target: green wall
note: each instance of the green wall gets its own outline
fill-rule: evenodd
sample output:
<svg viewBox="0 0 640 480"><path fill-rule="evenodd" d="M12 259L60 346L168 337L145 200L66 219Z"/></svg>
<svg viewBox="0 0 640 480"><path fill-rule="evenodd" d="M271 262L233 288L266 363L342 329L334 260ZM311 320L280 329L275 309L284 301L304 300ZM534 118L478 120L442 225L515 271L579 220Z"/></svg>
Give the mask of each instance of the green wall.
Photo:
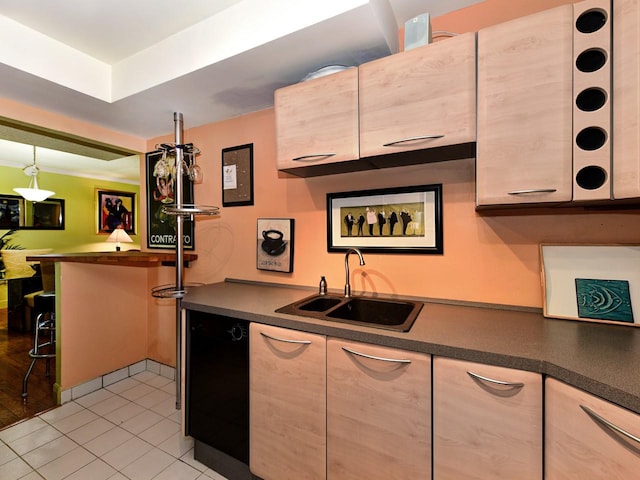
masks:
<svg viewBox="0 0 640 480"><path fill-rule="evenodd" d="M111 251L115 249L114 244L105 244L107 234L97 234L97 218L96 189L132 192L136 194L135 222L136 234L131 236L134 243L123 245L123 250L140 249L139 236L140 186L125 183L50 173L41 171L38 178L40 188L55 191L54 198L65 199L65 230L19 230L13 237L14 242L25 248L51 248L56 252ZM28 186L29 179L20 168L0 166L0 194L17 195L12 188ZM7 231L0 230L0 236Z"/></svg>

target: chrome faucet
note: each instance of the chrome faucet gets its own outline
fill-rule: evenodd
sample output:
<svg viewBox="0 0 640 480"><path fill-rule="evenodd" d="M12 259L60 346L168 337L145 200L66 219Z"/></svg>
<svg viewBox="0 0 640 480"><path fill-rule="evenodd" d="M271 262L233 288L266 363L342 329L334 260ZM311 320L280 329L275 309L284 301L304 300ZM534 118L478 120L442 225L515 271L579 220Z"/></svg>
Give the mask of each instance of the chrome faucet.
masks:
<svg viewBox="0 0 640 480"><path fill-rule="evenodd" d="M366 265L362 254L359 249L355 248L349 248L345 255L345 263L346 281L345 285L344 294L345 298L349 298L351 295L350 277L349 270L349 265L348 261L350 253L355 253L358 255L361 266Z"/></svg>

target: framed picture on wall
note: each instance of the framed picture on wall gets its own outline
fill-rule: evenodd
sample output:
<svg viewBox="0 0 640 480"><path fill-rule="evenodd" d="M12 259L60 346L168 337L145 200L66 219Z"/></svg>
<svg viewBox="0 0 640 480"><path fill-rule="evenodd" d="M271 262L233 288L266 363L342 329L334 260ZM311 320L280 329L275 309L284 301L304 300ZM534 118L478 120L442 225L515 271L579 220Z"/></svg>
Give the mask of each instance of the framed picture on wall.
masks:
<svg viewBox="0 0 640 480"><path fill-rule="evenodd" d="M640 317L637 313L640 309L640 244L540 244L541 276L543 300L543 313L545 317L634 326L640 327Z"/></svg>
<svg viewBox="0 0 640 480"><path fill-rule="evenodd" d="M244 145L226 148L222 150L222 182L223 186L222 193L224 207L254 205L253 193L253 144Z"/></svg>
<svg viewBox="0 0 640 480"><path fill-rule="evenodd" d="M96 189L97 223L97 229L98 233L110 233L116 228L122 227L128 234L135 234L135 213L136 193L98 189Z"/></svg>
<svg viewBox="0 0 640 480"><path fill-rule="evenodd" d="M435 184L327 194L327 247L329 252L344 251L351 247L356 247L364 251L380 253L390 253L443 254L443 244L442 184Z"/></svg>
<svg viewBox="0 0 640 480"><path fill-rule="evenodd" d="M170 157L163 157L163 152L158 150L145 154L145 163L147 223L147 246L151 249L172 249L176 247L176 217L163 212L163 206L175 203L175 185L178 180L182 181L183 204L193 204L194 195L193 184L185 174L182 179L175 179L175 167L169 163L175 160ZM195 228L194 221L187 216L184 220L183 242L184 249L192 251L195 247Z"/></svg>
<svg viewBox="0 0 640 480"><path fill-rule="evenodd" d="M291 273L293 270L294 234L294 219L278 218L259 218L257 221L257 269Z"/></svg>

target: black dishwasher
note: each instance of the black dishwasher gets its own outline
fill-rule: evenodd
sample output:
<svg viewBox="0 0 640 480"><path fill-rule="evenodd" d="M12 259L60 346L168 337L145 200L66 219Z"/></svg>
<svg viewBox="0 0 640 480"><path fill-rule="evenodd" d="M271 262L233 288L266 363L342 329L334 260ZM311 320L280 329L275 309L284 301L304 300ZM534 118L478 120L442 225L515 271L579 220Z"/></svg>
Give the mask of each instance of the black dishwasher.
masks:
<svg viewBox="0 0 640 480"><path fill-rule="evenodd" d="M187 310L186 321L186 348L185 403L186 433L195 439L194 455L196 459L231 480L254 479L249 470L249 322L229 317L191 310Z"/></svg>

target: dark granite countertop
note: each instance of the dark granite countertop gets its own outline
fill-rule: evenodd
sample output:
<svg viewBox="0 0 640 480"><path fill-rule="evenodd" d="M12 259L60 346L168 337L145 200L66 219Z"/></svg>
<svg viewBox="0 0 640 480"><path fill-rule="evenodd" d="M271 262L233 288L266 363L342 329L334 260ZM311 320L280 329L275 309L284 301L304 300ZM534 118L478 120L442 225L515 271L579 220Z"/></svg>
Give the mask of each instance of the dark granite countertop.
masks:
<svg viewBox="0 0 640 480"><path fill-rule="evenodd" d="M276 309L314 293L315 289L229 280L225 282L190 288L182 303L184 308L234 317L251 321L337 337L460 359L526 370L549 375L636 412L640 414L640 375L636 367L640 364L640 328L628 326L545 318L539 311L444 303L426 300L425 305L409 332L398 332L313 319L292 315L276 313Z"/></svg>

